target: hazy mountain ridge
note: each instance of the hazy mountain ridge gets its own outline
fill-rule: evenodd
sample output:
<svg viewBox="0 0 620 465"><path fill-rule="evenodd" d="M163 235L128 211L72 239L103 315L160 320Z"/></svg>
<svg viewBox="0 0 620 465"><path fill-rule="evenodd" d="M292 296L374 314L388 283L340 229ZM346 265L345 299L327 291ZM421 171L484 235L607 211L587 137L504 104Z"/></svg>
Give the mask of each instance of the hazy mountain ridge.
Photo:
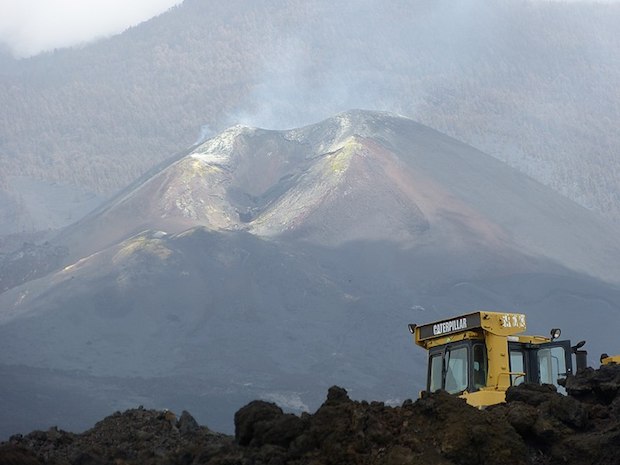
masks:
<svg viewBox="0 0 620 465"><path fill-rule="evenodd" d="M618 222L620 168L616 157L620 68L614 58L620 50L616 26L620 20L619 5L554 2L431 2L427 1L344 3L280 1L258 7L243 1L220 3L187 0L184 4L121 35L77 50L65 50L13 63L0 77L0 103L7 111L0 113L0 166L3 173L71 184L90 192L115 192L181 147L192 145L202 128L209 133L241 121L265 127L292 127L353 107L378 108L399 112L476 146L611 219Z"/></svg>
<svg viewBox="0 0 620 465"><path fill-rule="evenodd" d="M20 368L21 397L4 401L20 403L41 390L27 370L56 370L56 382L70 387L79 399L94 398L93 405L125 405L139 394L147 404L167 398L170 380L186 376L193 380L178 390L178 399L219 429L228 428L233 404L254 398L279 399L297 411L317 405L323 391L332 384L345 384L354 396L402 400L420 387L424 354L412 345L405 325L481 308L526 312L535 334L560 325L569 337L589 340L593 358L613 344L620 303L618 259L617 232L597 216L486 154L409 119L385 113L356 110L343 113L316 124L283 132L236 126L182 154L56 237L51 244L68 248L70 261L63 269L0 294L0 365L7 371ZM582 327L584 307L593 321L607 321L604 326ZM209 402L226 407L210 413ZM41 412L53 410L42 400ZM91 391L99 379L102 388Z"/></svg>

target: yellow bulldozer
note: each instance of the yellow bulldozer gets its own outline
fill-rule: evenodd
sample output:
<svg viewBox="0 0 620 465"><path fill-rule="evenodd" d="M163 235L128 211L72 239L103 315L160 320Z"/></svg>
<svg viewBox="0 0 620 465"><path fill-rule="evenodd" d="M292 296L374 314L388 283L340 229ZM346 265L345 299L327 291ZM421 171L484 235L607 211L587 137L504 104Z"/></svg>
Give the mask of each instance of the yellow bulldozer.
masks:
<svg viewBox="0 0 620 465"><path fill-rule="evenodd" d="M573 354L577 372L587 366L587 352L583 350L584 340L572 346L569 340L559 340L561 329L552 329L549 337L523 335L526 330L526 319L525 314L478 311L449 319L422 325L409 324L409 329L414 337L415 343L428 351L428 366L426 391L431 392L441 389L460 396L473 406L481 407L504 402L507 388L525 382L541 384L553 384L563 391L560 381L573 373ZM602 363L620 362L620 356L609 357L605 353L601 358Z"/></svg>

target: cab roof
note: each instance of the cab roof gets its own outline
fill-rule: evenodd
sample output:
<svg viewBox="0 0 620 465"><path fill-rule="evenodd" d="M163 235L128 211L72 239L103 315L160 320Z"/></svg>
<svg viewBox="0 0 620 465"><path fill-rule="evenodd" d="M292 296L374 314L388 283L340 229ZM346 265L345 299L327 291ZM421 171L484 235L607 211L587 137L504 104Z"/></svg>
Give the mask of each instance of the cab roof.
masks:
<svg viewBox="0 0 620 465"><path fill-rule="evenodd" d="M416 344L425 347L428 341L439 338L470 331L485 331L500 336L510 336L522 333L526 330L526 318L524 314L483 311L475 312L423 325L409 325L410 330L415 336L415 340Z"/></svg>

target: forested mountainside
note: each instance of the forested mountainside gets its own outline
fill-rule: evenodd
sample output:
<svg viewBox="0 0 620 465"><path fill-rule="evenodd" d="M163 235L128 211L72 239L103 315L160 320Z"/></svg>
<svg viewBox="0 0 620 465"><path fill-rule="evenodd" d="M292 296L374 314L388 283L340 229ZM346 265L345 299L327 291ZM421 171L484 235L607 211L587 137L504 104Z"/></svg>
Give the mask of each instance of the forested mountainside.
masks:
<svg viewBox="0 0 620 465"><path fill-rule="evenodd" d="M77 49L63 50L20 61L5 60L0 73L0 171L4 176L5 204L16 211L21 199L8 179L24 176L76 186L83 190L107 194L121 188L154 165L201 137L240 121L263 127L294 127L352 107L383 109L404 114L478 147L613 220L620 221L620 134L620 34L620 5L553 2L420 0L345 2L278 0L259 4L246 0L216 1L186 0L183 4L118 36ZM23 229L35 227L24 221Z"/></svg>

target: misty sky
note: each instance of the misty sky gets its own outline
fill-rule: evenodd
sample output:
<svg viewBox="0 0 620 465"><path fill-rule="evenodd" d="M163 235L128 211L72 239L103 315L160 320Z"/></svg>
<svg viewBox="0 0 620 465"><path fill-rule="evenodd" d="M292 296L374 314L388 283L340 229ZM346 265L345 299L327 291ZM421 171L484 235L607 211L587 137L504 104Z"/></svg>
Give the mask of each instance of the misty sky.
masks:
<svg viewBox="0 0 620 465"><path fill-rule="evenodd" d="M146 20L183 1L181 0L0 0L0 43L14 55L20 57L30 56L45 51L79 44L96 38L119 33L131 26Z"/></svg>

